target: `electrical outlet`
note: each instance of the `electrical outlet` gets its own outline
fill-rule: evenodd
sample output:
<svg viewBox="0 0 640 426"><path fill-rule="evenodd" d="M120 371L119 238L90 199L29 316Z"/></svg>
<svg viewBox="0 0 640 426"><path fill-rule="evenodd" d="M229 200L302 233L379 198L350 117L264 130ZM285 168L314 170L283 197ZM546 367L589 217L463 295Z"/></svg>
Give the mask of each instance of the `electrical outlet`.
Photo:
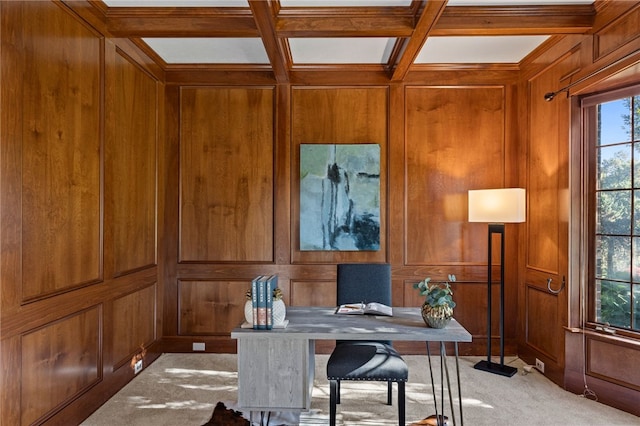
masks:
<svg viewBox="0 0 640 426"><path fill-rule="evenodd" d="M544 362L536 358L535 363L535 367L542 373L546 372L545 371L545 366Z"/></svg>
<svg viewBox="0 0 640 426"><path fill-rule="evenodd" d="M134 366L134 374L137 374L142 370L143 366L143 360L141 359L137 361L136 362Z"/></svg>
<svg viewBox="0 0 640 426"><path fill-rule="evenodd" d="M192 346L194 352L195 351L205 351L205 343L203 342L194 342Z"/></svg>

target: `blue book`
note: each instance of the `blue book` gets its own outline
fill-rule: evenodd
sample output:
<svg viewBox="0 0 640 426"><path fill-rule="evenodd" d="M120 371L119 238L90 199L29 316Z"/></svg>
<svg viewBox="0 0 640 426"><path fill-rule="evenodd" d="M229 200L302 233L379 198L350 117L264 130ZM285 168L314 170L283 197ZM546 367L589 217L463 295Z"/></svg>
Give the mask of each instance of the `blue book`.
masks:
<svg viewBox="0 0 640 426"><path fill-rule="evenodd" d="M266 283L269 276L261 276L257 283L258 289L257 314L257 330L266 330L267 326L266 303Z"/></svg>
<svg viewBox="0 0 640 426"><path fill-rule="evenodd" d="M252 304L253 314L253 322L252 324L254 329L258 329L258 283L262 276L257 276L252 280L251 285Z"/></svg>
<svg viewBox="0 0 640 426"><path fill-rule="evenodd" d="M266 282L266 313L267 329L269 330L273 328L273 292L277 286L277 275L271 275Z"/></svg>

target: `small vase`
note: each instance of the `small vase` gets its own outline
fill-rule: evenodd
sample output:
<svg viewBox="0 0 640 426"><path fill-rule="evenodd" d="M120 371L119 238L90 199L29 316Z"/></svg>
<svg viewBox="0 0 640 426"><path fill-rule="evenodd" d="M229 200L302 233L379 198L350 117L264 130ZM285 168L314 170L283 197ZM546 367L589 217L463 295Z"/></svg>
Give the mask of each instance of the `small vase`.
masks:
<svg viewBox="0 0 640 426"><path fill-rule="evenodd" d="M421 310L423 319L429 327L438 329L445 328L451 320L451 316L443 316L441 312L441 308L437 307L432 307L425 302L422 306Z"/></svg>
<svg viewBox="0 0 640 426"><path fill-rule="evenodd" d="M253 324L253 305L251 300L247 300L245 303L244 309L245 321L250 324Z"/></svg>
<svg viewBox="0 0 640 426"><path fill-rule="evenodd" d="M274 326L282 324L285 320L286 316L286 305L282 299L278 299L273 301L272 312L273 324Z"/></svg>

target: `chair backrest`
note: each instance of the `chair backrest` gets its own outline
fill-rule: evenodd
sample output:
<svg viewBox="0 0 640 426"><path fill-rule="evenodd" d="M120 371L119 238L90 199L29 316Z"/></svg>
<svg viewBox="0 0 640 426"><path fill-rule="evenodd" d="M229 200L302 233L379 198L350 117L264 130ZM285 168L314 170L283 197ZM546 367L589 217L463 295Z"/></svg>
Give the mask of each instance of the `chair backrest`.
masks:
<svg viewBox="0 0 640 426"><path fill-rule="evenodd" d="M381 263L360 263L356 264L337 264L337 301L338 305L349 303L365 302L363 303L376 302L391 306L391 268L389 264Z"/></svg>

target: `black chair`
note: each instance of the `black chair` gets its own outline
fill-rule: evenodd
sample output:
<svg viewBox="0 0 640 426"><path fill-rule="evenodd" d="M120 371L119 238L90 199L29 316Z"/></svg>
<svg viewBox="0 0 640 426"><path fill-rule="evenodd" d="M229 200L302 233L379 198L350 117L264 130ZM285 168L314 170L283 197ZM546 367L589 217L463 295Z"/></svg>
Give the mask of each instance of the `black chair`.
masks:
<svg viewBox="0 0 640 426"><path fill-rule="evenodd" d="M388 341L338 341L327 363L327 376L330 383L330 425L335 426L336 410L336 404L340 404L340 382L344 380L359 381L387 381L387 404L392 405L392 382L398 382L398 410L399 422L400 426L405 426L405 383L408 379L408 368L404 360ZM359 302L377 302L391 306L391 269L389 264L339 264L337 268L337 305Z"/></svg>

